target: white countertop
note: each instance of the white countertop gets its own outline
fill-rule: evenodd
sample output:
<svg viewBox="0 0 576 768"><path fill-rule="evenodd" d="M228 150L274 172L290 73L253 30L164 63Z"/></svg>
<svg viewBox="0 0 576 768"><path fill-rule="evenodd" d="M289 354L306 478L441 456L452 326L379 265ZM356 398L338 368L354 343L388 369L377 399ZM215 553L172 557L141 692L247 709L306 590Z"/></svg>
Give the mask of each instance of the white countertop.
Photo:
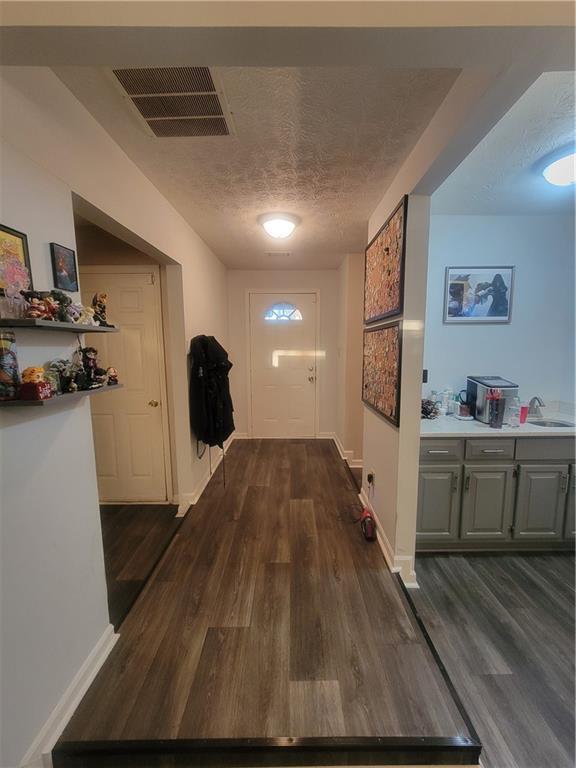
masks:
<svg viewBox="0 0 576 768"><path fill-rule="evenodd" d="M516 428L504 426L500 429L494 429L483 423L476 420L470 421L456 419L452 416L440 416L435 420L421 419L421 437L444 437L469 438L485 437L492 438L505 437L509 438L522 437L546 437L555 436L573 437L576 433L576 427L540 427L527 422ZM571 422L575 420L565 413L552 413L544 411L543 418Z"/></svg>

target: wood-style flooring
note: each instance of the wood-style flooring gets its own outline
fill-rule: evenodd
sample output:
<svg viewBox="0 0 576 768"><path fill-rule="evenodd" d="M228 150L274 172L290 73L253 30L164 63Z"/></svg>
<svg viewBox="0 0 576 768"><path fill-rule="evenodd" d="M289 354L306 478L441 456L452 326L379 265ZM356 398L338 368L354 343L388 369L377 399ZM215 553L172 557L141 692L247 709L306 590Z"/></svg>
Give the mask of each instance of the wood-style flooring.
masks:
<svg viewBox="0 0 576 768"><path fill-rule="evenodd" d="M118 630L154 568L181 523L181 519L176 518L177 507L173 505L133 504L135 505L102 505L100 511L110 620L116 630Z"/></svg>
<svg viewBox="0 0 576 768"><path fill-rule="evenodd" d="M395 577L389 572L377 543L366 543L356 522L360 510L357 491L331 440L236 440L226 456L226 489L220 467L198 503L191 509L123 625L120 639L62 735L60 746L71 742L259 737L411 737L468 737L467 731Z"/></svg>
<svg viewBox="0 0 576 768"><path fill-rule="evenodd" d="M483 745L482 764L488 768L574 768L574 557L569 555L535 555L509 554L492 556L424 556L417 558L416 568L420 589L412 591L412 598L480 736Z"/></svg>

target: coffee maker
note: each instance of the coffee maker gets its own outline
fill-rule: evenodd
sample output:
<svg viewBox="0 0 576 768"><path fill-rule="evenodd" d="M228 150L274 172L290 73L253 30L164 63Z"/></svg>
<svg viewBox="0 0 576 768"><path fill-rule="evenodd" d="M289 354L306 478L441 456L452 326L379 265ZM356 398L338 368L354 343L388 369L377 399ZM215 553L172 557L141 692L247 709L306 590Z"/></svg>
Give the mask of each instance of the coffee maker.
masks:
<svg viewBox="0 0 576 768"><path fill-rule="evenodd" d="M506 399L507 403L513 398L518 396L518 385L498 376L468 376L467 381L467 399L470 404L470 413L476 419L487 424L489 423L489 412L487 396L491 389L498 389L502 391L502 397Z"/></svg>

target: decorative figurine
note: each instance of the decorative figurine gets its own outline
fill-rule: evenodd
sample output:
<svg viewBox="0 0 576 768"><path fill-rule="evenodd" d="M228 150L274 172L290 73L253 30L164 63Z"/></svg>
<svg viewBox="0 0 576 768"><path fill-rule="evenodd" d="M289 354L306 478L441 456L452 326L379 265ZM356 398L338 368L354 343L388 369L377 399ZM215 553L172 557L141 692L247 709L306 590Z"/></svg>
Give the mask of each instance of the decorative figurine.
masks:
<svg viewBox="0 0 576 768"><path fill-rule="evenodd" d="M72 304L72 298L61 291L56 289L51 291L49 296L58 306L55 319L61 322L70 322L68 311L69 306Z"/></svg>
<svg viewBox="0 0 576 768"><path fill-rule="evenodd" d="M80 349L84 377L83 385L77 380L78 385L80 389L91 389L103 386L106 380L106 370L99 366L97 357L98 353L94 347L85 347Z"/></svg>
<svg viewBox="0 0 576 768"><path fill-rule="evenodd" d="M112 367L108 367L106 371L107 375L107 383L109 386L118 385L118 372L116 368Z"/></svg>
<svg viewBox="0 0 576 768"><path fill-rule="evenodd" d="M13 400L17 398L20 381L15 340L15 333L12 331L0 330L0 400Z"/></svg>
<svg viewBox="0 0 576 768"><path fill-rule="evenodd" d="M90 325L94 326L97 325L94 315L94 308L81 305L82 308L77 323L85 325Z"/></svg>
<svg viewBox="0 0 576 768"><path fill-rule="evenodd" d="M96 293L92 300L92 307L94 311L94 319L98 325L106 327L113 327L107 321L107 293Z"/></svg>
<svg viewBox="0 0 576 768"><path fill-rule="evenodd" d="M45 400L51 398L53 393L52 388L49 382L44 379L44 367L28 367L22 373L22 382L19 392L19 398L22 400Z"/></svg>
<svg viewBox="0 0 576 768"><path fill-rule="evenodd" d="M59 304L52 297L48 296L44 298L31 298L28 308L26 312L26 317L36 319L53 320L57 320L59 309Z"/></svg>

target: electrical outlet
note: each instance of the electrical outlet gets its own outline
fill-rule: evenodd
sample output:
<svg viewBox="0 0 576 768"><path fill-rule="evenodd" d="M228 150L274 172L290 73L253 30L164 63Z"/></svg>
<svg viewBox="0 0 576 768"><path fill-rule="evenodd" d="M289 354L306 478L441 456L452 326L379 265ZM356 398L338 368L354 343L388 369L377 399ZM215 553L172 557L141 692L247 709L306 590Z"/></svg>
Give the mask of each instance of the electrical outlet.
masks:
<svg viewBox="0 0 576 768"><path fill-rule="evenodd" d="M367 481L369 485L374 485L375 477L375 476L374 472L368 472L367 475Z"/></svg>

